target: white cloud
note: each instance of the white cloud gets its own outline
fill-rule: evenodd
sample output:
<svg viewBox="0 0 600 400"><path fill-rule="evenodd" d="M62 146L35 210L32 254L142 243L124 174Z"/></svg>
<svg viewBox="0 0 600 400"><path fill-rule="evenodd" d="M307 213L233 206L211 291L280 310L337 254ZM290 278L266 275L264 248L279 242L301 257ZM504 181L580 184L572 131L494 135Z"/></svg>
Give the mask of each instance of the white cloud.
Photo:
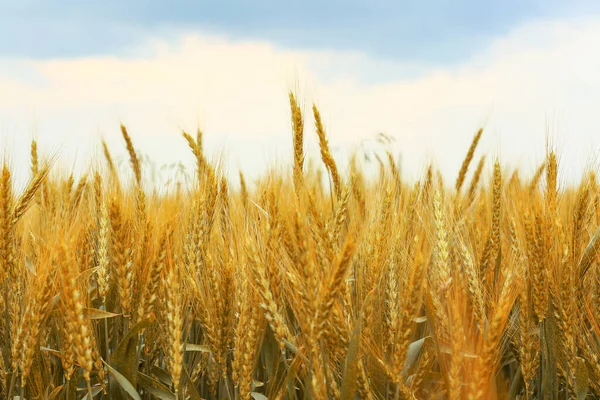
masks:
<svg viewBox="0 0 600 400"><path fill-rule="evenodd" d="M350 147L380 131L396 136L396 150L402 152L405 170L413 179L426 161L433 159L449 179L454 179L472 136L481 123L487 123L481 149L507 162L531 169L542 159L548 127L561 155L563 178L575 178L596 154L599 144L600 120L596 116L600 98L600 19L564 21L541 21L522 26L491 44L487 50L456 66L430 68L373 59L363 54L347 52L292 51L261 42L238 42L197 34L185 34L176 43L153 39L129 58L96 57L58 60L10 60L10 67L0 71L0 130L18 168L26 169L29 141L34 130L44 150L59 150L69 163L77 150L81 161L98 149L99 135L106 137L113 150L123 153L118 127L120 120L127 124L138 148L160 164L183 160L191 165L189 152L179 134L180 127L193 131L198 121L204 129L208 148L215 152L225 150L231 173L240 167L254 175L273 160L291 158L287 90L299 86L307 111L313 99L320 106L332 143ZM305 125L312 127L312 118Z"/></svg>

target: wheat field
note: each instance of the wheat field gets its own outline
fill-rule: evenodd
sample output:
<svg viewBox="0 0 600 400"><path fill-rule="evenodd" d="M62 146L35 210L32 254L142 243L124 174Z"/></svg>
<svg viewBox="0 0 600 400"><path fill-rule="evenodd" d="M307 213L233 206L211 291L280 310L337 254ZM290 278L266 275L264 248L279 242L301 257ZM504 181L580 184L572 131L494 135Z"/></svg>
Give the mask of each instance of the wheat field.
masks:
<svg viewBox="0 0 600 400"><path fill-rule="evenodd" d="M203 151L202 134L182 134L196 160L194 182L189 190L157 192L143 182L143 166L127 128L121 126L132 174L122 177L105 143L103 164L77 181L69 174L55 174L33 140L31 147L31 178L23 193L13 190L12 171L5 162L0 175L0 390L1 398L38 399L489 399L587 399L600 397L600 268L600 190L593 170L583 173L579 186L558 187L559 163L552 148L531 179L502 167L501 160L475 154L483 129L476 133L455 182L443 182L442 175L431 166L418 182L405 183L392 155L380 161L379 175L369 179L354 158L347 172L337 169L317 107L307 116L290 93L292 148L290 171L267 173L250 186L240 172L239 182L229 182ZM315 123L325 175L305 164L304 125ZM482 178L487 162L494 173Z"/></svg>

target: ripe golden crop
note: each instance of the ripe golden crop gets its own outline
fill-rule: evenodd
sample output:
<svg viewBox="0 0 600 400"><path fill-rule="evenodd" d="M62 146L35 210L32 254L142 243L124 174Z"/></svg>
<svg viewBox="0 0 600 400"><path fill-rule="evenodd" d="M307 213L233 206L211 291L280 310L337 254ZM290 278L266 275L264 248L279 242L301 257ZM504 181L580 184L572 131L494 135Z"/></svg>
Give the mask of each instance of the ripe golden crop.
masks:
<svg viewBox="0 0 600 400"><path fill-rule="evenodd" d="M183 135L196 159L193 189L159 193L144 186L142 165L126 127L121 126L134 177L130 183L117 172L108 147L104 144L105 165L76 181L51 174L52 166L39 160L36 141L31 147L32 178L23 193L14 193L10 169L4 164L0 177L0 387L2 398L41 399L357 399L524 399L595 398L600 396L600 276L598 257L600 246L600 192L594 172L586 173L578 187L558 189L558 161L552 150L531 180L521 180L518 170L508 174L495 159L489 188L480 183L486 159L483 155L469 174L482 130L476 133L452 188L444 183L431 165L420 182L405 183L390 154L376 179L367 179L355 160L347 173L339 170L331 153L318 109L312 108L323 163L331 184L326 187L316 169L305 166L304 141L305 116L290 93L293 139L291 179L284 173L270 172L249 187L241 173L238 191L204 155L201 134Z"/></svg>

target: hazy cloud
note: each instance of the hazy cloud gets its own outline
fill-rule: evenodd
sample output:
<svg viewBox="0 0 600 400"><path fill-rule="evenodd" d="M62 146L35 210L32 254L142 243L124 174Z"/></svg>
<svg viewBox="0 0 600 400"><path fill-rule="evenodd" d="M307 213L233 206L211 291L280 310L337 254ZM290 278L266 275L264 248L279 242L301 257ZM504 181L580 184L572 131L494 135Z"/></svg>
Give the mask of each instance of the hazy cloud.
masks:
<svg viewBox="0 0 600 400"><path fill-rule="evenodd" d="M191 158L178 129L195 130L198 121L205 131L208 149L215 153L226 152L229 172L236 173L238 166L256 175L270 161L290 158L290 127L286 91L297 87L308 112L312 100L320 106L332 144L348 150L380 131L396 137L394 151L402 153L406 175L415 178L426 160L433 159L450 180L454 178L474 131L485 122L486 130L481 149L512 164L523 161L524 167L532 169L542 160L548 131L563 157L563 178L576 177L597 152L600 123L595 113L600 100L600 20L592 18L529 23L495 40L486 49L456 66L429 68L387 61L360 52L291 50L263 41L237 41L213 35L186 34L173 41L156 38L147 40L134 57L101 56L46 60L10 58L0 70L0 128L5 148L14 149L25 170L28 142L35 131L44 150L58 149L69 162L78 153L80 161L97 149L100 135L105 136L114 150L123 153L117 123L126 122L138 148L161 164L183 160L191 165ZM306 116L310 148L316 147L311 118ZM338 156L343 159L348 151L338 151Z"/></svg>

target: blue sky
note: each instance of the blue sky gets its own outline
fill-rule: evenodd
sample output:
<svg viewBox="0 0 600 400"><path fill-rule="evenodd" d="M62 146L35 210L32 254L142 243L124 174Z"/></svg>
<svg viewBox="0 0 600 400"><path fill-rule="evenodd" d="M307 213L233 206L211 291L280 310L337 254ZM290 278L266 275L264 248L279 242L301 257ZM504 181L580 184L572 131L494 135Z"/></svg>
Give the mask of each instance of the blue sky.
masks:
<svg viewBox="0 0 600 400"><path fill-rule="evenodd" d="M126 56L148 36L174 36L184 31L194 31L223 35L235 39L261 39L285 47L300 49L354 50L383 59L431 65L445 65L459 62L484 48L493 39L528 21L539 19L574 17L600 12L600 2L591 0L516 0L494 1L469 0L403 1L359 1L353 0L337 1L196 1L174 0L120 1L116 0L90 1L57 0L53 1L28 0L14 1L1 0L0 6L0 55L36 58L72 57L114 54Z"/></svg>

